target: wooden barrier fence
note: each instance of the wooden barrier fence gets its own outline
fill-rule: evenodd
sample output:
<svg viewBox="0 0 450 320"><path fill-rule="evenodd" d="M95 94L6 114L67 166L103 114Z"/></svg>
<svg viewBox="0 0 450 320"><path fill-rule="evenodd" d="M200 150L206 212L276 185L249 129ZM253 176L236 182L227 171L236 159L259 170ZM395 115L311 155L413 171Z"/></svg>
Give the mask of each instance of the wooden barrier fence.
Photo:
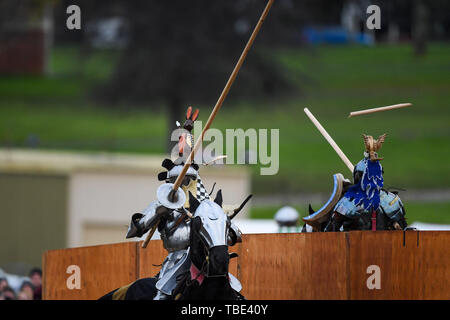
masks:
<svg viewBox="0 0 450 320"><path fill-rule="evenodd" d="M242 292L247 299L425 299L450 299L450 258L449 254L450 232L446 231L360 231L351 232L256 234L244 235L242 243L230 248L232 252L237 252L240 256L230 261L230 272L237 276L243 286ZM161 240L152 240L146 249L142 249L139 242L129 242L117 244L47 251L44 255L43 260L44 271L43 292L44 299L96 299L114 289L130 283L139 278L154 276L158 271L167 253L162 246ZM79 288L74 277L79 277Z"/></svg>

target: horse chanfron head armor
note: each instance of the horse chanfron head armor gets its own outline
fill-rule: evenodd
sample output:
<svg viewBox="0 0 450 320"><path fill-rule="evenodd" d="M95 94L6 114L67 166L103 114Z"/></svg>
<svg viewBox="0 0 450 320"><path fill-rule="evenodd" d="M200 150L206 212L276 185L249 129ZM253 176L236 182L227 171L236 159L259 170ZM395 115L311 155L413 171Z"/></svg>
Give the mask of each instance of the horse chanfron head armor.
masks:
<svg viewBox="0 0 450 320"><path fill-rule="evenodd" d="M379 158L377 152L380 148L381 150L382 145L385 140L386 134L384 134L378 137L378 139L374 139L373 136L370 136L363 134L364 141L365 147L365 153L367 153L371 161L383 160L383 158Z"/></svg>

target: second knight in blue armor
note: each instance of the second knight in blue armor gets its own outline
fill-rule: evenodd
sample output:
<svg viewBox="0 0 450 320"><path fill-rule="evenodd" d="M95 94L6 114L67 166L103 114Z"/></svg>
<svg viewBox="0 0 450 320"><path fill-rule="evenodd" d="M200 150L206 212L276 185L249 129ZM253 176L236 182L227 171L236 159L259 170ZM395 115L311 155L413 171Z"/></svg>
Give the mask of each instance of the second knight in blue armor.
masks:
<svg viewBox="0 0 450 320"><path fill-rule="evenodd" d="M377 152L381 147L385 139L386 135L385 133L376 140L371 136L363 135L365 146L364 158L355 166L353 174L354 184L348 188L345 194L339 201L334 208L330 222L324 231L340 231L345 222L349 224L358 220L364 215L365 216L380 210L380 195L385 196L381 192L383 185L383 169L380 162L383 158L378 158Z"/></svg>

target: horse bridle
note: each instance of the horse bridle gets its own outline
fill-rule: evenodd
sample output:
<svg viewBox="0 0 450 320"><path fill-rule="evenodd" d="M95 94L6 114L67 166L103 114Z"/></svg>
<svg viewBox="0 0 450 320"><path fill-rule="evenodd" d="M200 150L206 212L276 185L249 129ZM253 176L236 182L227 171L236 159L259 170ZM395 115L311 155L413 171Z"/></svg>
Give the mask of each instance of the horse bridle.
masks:
<svg viewBox="0 0 450 320"><path fill-rule="evenodd" d="M210 260L209 255L210 257L210 252L208 244L206 242L203 237L198 230L191 225L192 230L198 237L202 243L205 256L205 260L203 262L202 266L199 270L199 274L203 274L204 276L208 278L221 277L226 277L228 274L228 272L224 274L214 275L209 275L209 270ZM229 228L229 226L226 227Z"/></svg>

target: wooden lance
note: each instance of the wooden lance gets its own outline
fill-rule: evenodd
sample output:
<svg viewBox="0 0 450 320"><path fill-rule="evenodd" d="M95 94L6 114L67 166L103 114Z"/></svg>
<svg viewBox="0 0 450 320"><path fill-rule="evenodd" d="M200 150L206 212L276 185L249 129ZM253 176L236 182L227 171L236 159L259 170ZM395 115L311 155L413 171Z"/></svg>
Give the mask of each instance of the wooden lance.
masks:
<svg viewBox="0 0 450 320"><path fill-rule="evenodd" d="M356 116L385 111L402 108L412 106L412 104L410 103L403 103L399 104L387 106L375 108L362 110L358 111L350 112L349 116L347 117L350 118Z"/></svg>
<svg viewBox="0 0 450 320"><path fill-rule="evenodd" d="M309 108L304 108L304 111L309 118L324 137L332 147L351 172L353 173L354 167L350 160L347 157L336 143L319 122L314 116L308 109Z"/></svg>

